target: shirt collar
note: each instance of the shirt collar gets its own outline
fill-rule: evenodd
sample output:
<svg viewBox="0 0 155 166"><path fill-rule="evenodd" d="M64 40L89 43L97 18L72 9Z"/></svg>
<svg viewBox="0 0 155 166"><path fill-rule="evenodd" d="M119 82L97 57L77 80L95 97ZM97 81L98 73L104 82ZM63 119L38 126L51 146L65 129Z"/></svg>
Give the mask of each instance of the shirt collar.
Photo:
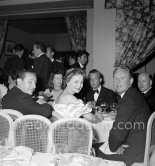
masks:
<svg viewBox="0 0 155 166"><path fill-rule="evenodd" d="M125 93L124 91L120 96L121 96L122 99Z"/></svg>
<svg viewBox="0 0 155 166"><path fill-rule="evenodd" d="M147 91L141 92L145 94L152 88L150 85L149 89L145 90Z"/></svg>
<svg viewBox="0 0 155 166"><path fill-rule="evenodd" d="M49 60L51 60L53 63L54 59L55 58L53 58Z"/></svg>
<svg viewBox="0 0 155 166"><path fill-rule="evenodd" d="M37 58L38 58L45 53L40 53L42 54L39 54Z"/></svg>
<svg viewBox="0 0 155 166"><path fill-rule="evenodd" d="M100 91L98 92L100 93L101 88L101 84L96 90ZM95 90L94 88L93 90Z"/></svg>
<svg viewBox="0 0 155 166"><path fill-rule="evenodd" d="M84 65L82 64L78 61L79 64L82 70L84 67Z"/></svg>

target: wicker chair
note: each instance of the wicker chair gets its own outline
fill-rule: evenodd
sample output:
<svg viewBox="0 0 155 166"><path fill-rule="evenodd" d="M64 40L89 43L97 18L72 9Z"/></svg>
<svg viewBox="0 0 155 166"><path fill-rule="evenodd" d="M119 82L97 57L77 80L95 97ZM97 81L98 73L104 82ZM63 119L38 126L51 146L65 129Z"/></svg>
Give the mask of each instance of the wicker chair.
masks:
<svg viewBox="0 0 155 166"><path fill-rule="evenodd" d="M148 121L147 127L146 142L145 148L144 161L143 163L135 163L131 165L133 166L149 166L150 159L150 155L152 151L152 148L155 144L155 112L153 112Z"/></svg>
<svg viewBox="0 0 155 166"><path fill-rule="evenodd" d="M3 109L1 110L0 111L1 112L3 112L9 114L13 120L13 121L22 116L24 115L20 112L16 110L10 109Z"/></svg>
<svg viewBox="0 0 155 166"><path fill-rule="evenodd" d="M13 145L15 146L19 146L21 145L32 148L34 151L35 152L43 152L50 153L51 151L51 138L48 137L51 137L51 122L46 118L42 116L38 115L26 115L21 117L20 117L14 121L12 128Z"/></svg>
<svg viewBox="0 0 155 166"><path fill-rule="evenodd" d="M82 119L78 118L64 118L56 121L52 124L52 137L53 153L57 154L60 153L79 153L83 154L90 155L92 144L92 129L89 123L86 121Z"/></svg>
<svg viewBox="0 0 155 166"><path fill-rule="evenodd" d="M11 146L11 128L13 121L11 117L7 114L2 112L0 112L0 137L1 145L5 145L6 143ZM7 139L7 143L6 141Z"/></svg>

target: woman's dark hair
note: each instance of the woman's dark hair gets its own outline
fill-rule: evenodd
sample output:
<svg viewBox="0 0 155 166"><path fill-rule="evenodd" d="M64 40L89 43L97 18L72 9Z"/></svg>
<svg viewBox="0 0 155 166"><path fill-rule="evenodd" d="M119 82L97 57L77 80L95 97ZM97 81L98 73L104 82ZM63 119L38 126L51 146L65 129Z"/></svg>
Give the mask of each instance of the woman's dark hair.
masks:
<svg viewBox="0 0 155 166"><path fill-rule="evenodd" d="M63 79L63 72L60 70L56 70L52 73L51 73L48 81L47 88L51 89L50 90L54 89L54 87L53 80L55 75L57 75L61 74ZM64 89L64 85L62 80L62 83L61 88Z"/></svg>
<svg viewBox="0 0 155 166"><path fill-rule="evenodd" d="M67 83L71 80L73 76L82 75L84 79L84 73L82 69L78 68L72 68L68 70L67 70L64 81L65 83L65 87Z"/></svg>

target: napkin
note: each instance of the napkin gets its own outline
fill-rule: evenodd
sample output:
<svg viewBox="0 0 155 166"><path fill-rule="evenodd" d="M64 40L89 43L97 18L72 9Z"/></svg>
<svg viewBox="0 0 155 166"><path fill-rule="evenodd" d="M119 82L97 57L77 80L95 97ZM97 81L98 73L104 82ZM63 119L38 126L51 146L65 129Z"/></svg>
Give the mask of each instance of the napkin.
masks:
<svg viewBox="0 0 155 166"><path fill-rule="evenodd" d="M109 148L109 144L110 143L106 142L101 146L100 147L99 149L105 154L112 155L112 154L116 154L116 152L111 152Z"/></svg>
<svg viewBox="0 0 155 166"><path fill-rule="evenodd" d="M27 161L30 161L32 157L33 151L34 150L28 147L22 146L18 146L14 148L13 149L9 155L7 155L4 159L3 157L3 161L20 160Z"/></svg>

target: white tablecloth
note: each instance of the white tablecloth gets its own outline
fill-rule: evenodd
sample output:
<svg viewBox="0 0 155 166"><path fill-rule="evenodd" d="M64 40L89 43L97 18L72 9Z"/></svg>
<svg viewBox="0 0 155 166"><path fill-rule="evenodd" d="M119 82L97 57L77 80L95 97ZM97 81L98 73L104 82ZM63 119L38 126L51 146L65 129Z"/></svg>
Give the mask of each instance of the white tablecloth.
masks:
<svg viewBox="0 0 155 166"><path fill-rule="evenodd" d="M32 160L31 162L35 163L38 166L55 166L55 163L50 161L52 161L52 154L42 153L35 153L37 154L33 155ZM124 166L126 165L122 162L114 161L104 160L100 158L94 157L90 157L94 159L93 160L94 162L90 164L86 164L86 165L97 166ZM81 164L78 162L78 158L77 161L72 162L74 163L64 164L62 165L64 166L83 166L83 164Z"/></svg>
<svg viewBox="0 0 155 166"><path fill-rule="evenodd" d="M97 137L97 142L106 142L108 141L109 133L112 127L114 120L103 120L102 122L95 124L93 124L91 123L93 129L95 134L96 139Z"/></svg>

